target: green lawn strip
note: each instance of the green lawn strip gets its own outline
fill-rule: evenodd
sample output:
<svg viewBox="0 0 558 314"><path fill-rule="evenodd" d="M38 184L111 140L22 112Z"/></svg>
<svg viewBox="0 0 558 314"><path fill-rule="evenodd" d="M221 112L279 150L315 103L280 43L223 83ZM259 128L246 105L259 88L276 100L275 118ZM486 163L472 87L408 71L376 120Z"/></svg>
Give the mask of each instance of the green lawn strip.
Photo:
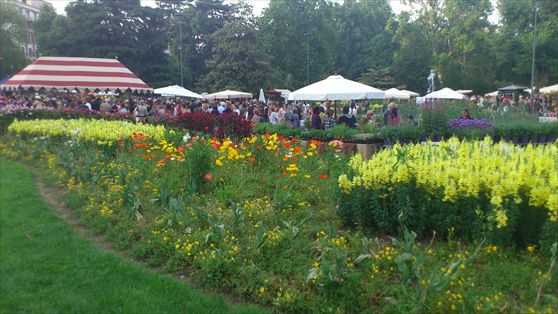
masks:
<svg viewBox="0 0 558 314"><path fill-rule="evenodd" d="M256 307L234 306L230 305L221 297L204 294L191 286L167 275L161 275L146 269L110 252L104 252L95 247L91 242L76 235L71 226L53 212L51 207L39 197L30 172L25 166L2 158L0 164L0 313L26 312L125 313L160 313L169 312L192 313L223 313L228 312L257 313L262 311Z"/></svg>

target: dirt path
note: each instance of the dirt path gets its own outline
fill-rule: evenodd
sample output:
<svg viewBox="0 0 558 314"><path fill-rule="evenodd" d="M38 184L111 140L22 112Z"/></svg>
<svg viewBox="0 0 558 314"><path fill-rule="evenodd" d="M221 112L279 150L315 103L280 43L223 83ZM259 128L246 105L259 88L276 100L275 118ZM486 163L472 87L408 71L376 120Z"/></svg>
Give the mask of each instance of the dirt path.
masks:
<svg viewBox="0 0 558 314"><path fill-rule="evenodd" d="M229 304L244 305L252 305L237 297L237 296L221 292L217 293L213 291L208 290L198 283L193 278L189 277L185 271L181 271L173 273L169 273L164 271L163 267L149 265L133 258L130 253L123 250L116 249L104 236L100 235L95 236L81 223L73 210L64 205L61 196L65 195L68 191L58 186L48 186L44 184L44 176L39 170L27 164L33 175L37 188L39 194L44 201L49 204L60 217L67 221L80 236L93 242L95 246L102 250L111 252L122 257L131 262L161 274L169 274L182 281L189 284L203 292L210 295L219 296L225 299Z"/></svg>
<svg viewBox="0 0 558 314"><path fill-rule="evenodd" d="M116 250L108 240L102 236L91 236L85 226L80 223L79 219L73 212L73 210L65 206L61 200L59 199L61 195L64 195L67 191L59 187L45 185L42 173L38 170L32 167L30 167L33 174L38 191L43 200L47 203L65 220L70 224L79 235L94 242L96 246L104 250L111 251L123 256L122 252Z"/></svg>

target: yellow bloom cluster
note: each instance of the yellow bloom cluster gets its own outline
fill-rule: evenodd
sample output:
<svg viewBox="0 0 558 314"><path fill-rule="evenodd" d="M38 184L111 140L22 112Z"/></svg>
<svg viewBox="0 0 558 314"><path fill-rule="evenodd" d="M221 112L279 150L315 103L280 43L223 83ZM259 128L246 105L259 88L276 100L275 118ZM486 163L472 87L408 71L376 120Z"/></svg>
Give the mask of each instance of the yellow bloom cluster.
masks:
<svg viewBox="0 0 558 314"><path fill-rule="evenodd" d="M134 132L138 132L153 135L157 138L164 138L165 127L160 125L151 125L139 123L135 124L125 121L116 121L79 119L69 120L59 119L57 120L46 120L20 121L16 120L9 126L8 131L23 134L42 136L53 136L70 137L81 140L94 141L100 144L105 144L112 145L112 141L114 141L121 137L128 137Z"/></svg>
<svg viewBox="0 0 558 314"><path fill-rule="evenodd" d="M403 147L397 144L393 148L381 151L368 161L363 161L358 154L351 159L350 165L356 174L351 180L345 175L341 175L338 182L342 192L349 194L354 187L362 187L366 189L391 189L398 183L414 182L417 186L431 193L442 190L444 201L452 202L461 197L478 197L481 193L486 196L493 206L494 212L490 219L496 222L498 227L506 226L507 217L502 205L505 199L521 203L520 191L525 192L530 205L548 208L549 218L553 221L558 221L558 142L553 144L521 147L502 142L495 144L488 137L483 141L461 141L453 137L437 146L428 143L424 145L411 145Z"/></svg>

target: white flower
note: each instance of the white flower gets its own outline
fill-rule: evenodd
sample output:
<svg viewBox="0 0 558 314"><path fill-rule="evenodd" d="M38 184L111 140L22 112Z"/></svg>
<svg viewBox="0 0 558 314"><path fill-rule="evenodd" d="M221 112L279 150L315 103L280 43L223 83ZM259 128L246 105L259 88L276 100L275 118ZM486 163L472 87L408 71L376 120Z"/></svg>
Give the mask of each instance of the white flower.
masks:
<svg viewBox="0 0 558 314"><path fill-rule="evenodd" d="M188 133L186 133L183 137L183 142L187 143L191 138L190 134Z"/></svg>

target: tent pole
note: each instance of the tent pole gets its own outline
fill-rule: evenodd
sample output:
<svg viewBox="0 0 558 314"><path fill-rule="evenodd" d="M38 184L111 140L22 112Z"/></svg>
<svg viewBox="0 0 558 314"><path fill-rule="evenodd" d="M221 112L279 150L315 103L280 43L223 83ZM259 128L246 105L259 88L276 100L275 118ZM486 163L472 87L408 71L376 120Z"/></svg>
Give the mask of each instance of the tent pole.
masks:
<svg viewBox="0 0 558 314"><path fill-rule="evenodd" d="M337 100L335 100L334 105L334 111L335 109L334 114L334 119L337 120Z"/></svg>

